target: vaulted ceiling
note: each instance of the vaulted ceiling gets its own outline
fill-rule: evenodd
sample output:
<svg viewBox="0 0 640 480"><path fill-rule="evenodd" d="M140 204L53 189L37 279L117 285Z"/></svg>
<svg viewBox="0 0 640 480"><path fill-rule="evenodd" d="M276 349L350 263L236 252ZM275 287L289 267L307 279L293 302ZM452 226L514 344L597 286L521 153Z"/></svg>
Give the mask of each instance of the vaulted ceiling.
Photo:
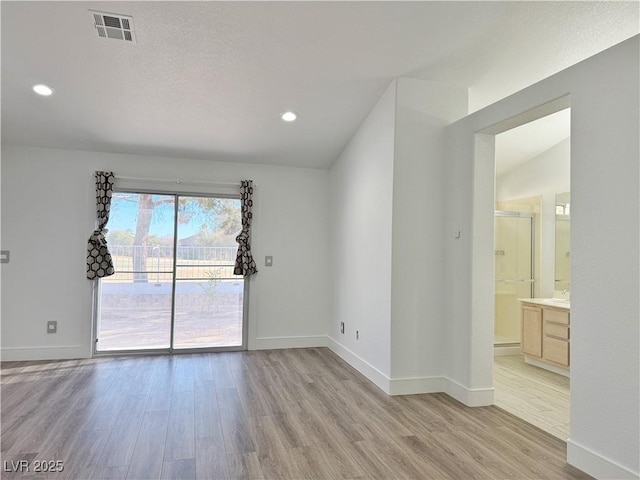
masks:
<svg viewBox="0 0 640 480"><path fill-rule="evenodd" d="M639 33L638 2L268 2L1 2L2 41L2 143L62 148L325 168L331 165L393 78L405 76L470 87L470 111L480 108ZM98 37L89 9L133 17L134 42ZM30 87L43 82L55 90L50 97L35 96ZM287 110L297 111L299 119L285 124L278 115Z"/></svg>

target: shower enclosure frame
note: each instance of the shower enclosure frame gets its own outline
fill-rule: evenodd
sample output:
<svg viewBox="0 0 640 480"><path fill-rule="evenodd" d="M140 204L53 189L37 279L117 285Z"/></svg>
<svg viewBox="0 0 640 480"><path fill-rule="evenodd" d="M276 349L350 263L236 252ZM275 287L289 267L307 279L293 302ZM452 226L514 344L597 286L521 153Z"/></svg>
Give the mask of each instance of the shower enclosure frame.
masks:
<svg viewBox="0 0 640 480"><path fill-rule="evenodd" d="M503 285L525 284L529 284L529 289L528 296L533 299L536 280L535 278L536 226L536 214L532 212L525 212L498 210L494 210L494 305L496 304L496 296L497 286L500 281ZM496 241L495 234L496 224L495 217L514 218L528 218L530 227L530 254L529 279L521 279L517 278L511 279L499 279L495 269L496 265L495 258L498 253L496 249ZM511 342L497 343L494 337L494 347L498 346L503 347L516 347L520 345L521 341L517 342ZM494 336L497 317L497 307L494 316Z"/></svg>

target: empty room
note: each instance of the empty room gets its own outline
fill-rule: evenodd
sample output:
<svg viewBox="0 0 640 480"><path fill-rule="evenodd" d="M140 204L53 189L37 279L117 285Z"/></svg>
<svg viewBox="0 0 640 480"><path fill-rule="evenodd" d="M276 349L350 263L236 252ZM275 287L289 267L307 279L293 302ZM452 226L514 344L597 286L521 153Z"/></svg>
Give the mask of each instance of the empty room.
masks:
<svg viewBox="0 0 640 480"><path fill-rule="evenodd" d="M1 303L1 477L9 479L589 479L640 479L640 3L584 1L232 2L4 1L0 3L1 31L0 297Z"/></svg>

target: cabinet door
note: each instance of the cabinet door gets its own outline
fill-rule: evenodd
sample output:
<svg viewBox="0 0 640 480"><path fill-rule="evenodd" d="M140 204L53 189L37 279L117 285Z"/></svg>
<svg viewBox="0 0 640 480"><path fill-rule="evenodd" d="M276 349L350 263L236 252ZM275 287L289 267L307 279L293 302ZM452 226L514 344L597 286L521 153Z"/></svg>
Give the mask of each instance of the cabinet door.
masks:
<svg viewBox="0 0 640 480"><path fill-rule="evenodd" d="M542 327L542 308L527 305L523 305L522 310L522 351L524 354L534 356L540 358L542 355L542 338L543 334Z"/></svg>

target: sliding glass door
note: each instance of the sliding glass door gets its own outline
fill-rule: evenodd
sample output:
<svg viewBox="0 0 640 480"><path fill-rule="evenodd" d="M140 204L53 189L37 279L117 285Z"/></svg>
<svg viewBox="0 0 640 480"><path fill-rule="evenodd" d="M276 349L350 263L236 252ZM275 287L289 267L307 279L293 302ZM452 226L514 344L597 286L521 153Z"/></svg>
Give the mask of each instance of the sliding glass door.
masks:
<svg viewBox="0 0 640 480"><path fill-rule="evenodd" d="M235 238L241 227L240 200L235 198L120 192L114 192L107 240L115 263L116 275L99 280L97 296L95 352L100 353L148 350L161 351L196 349L242 349L244 345L244 277L232 275L237 246Z"/></svg>

